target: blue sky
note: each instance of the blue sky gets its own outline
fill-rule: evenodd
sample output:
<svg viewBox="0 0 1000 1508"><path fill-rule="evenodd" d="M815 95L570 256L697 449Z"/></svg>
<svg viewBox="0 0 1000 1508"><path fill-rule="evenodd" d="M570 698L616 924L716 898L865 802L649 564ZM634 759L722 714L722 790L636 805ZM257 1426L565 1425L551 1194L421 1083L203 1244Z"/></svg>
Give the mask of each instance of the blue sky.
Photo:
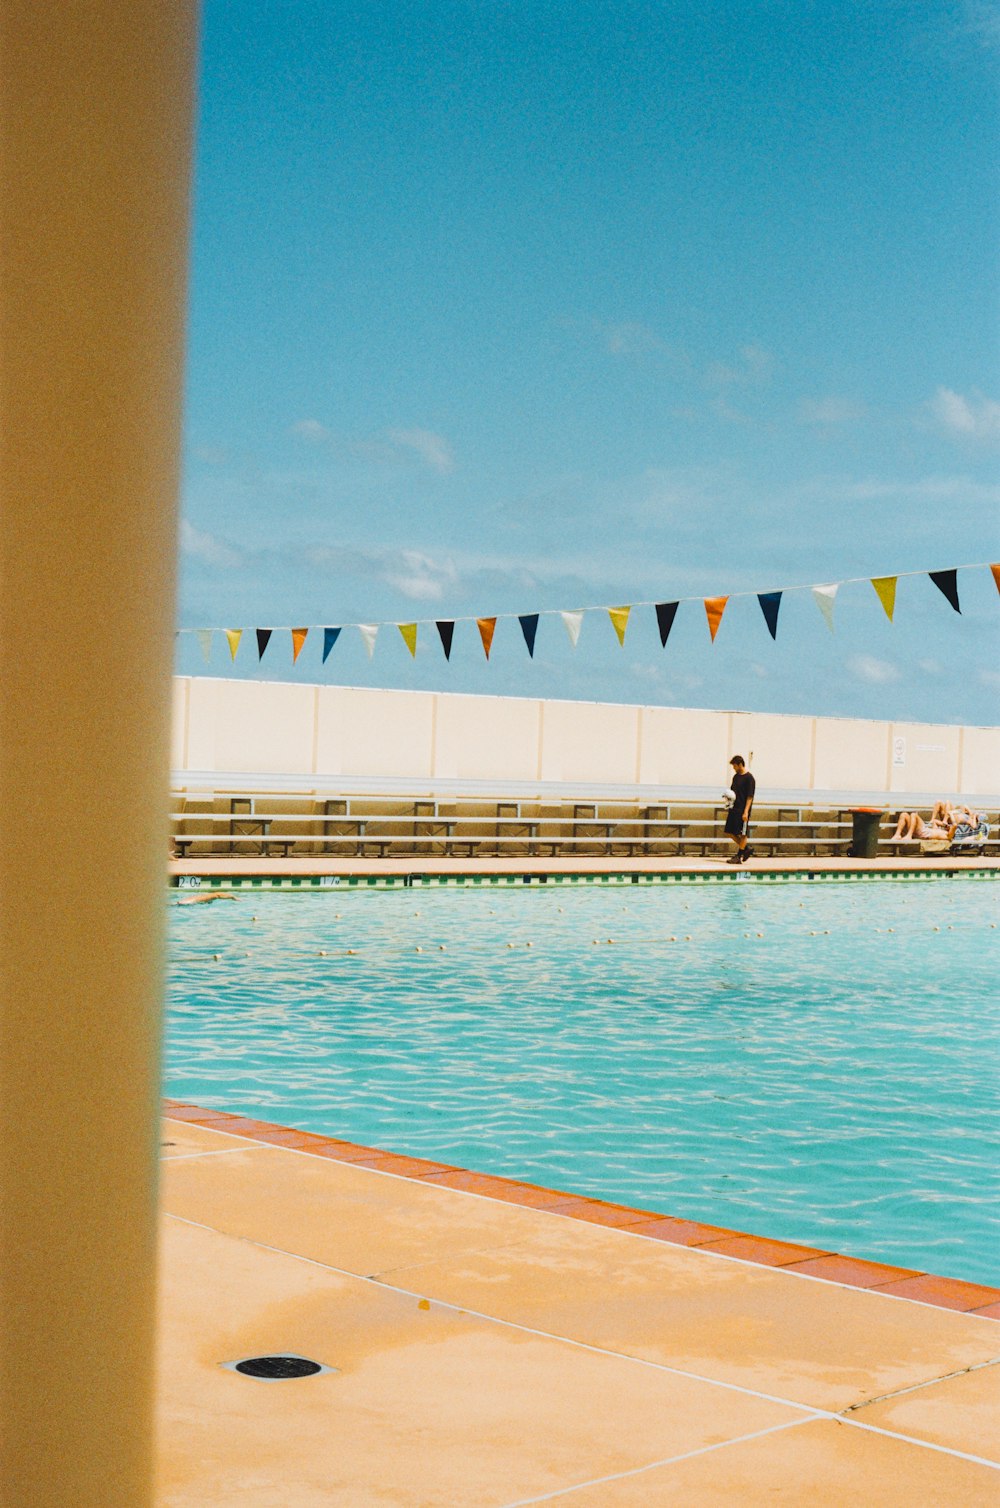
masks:
<svg viewBox="0 0 1000 1508"><path fill-rule="evenodd" d="M1000 389L997 276L1000 5L949 0L705 0L346 4L338 0L205 0L195 191L179 616L182 628L410 621L697 597L1000 560ZM588 614L575 652L558 618L543 618L532 662L515 622L501 621L488 665L473 623L459 624L450 665L428 623L413 661L395 628L383 628L370 664L356 630L346 630L325 665L314 633L293 669L289 636L276 634L260 666L248 631L234 666L219 635L207 668L193 636L178 639L179 671L542 696L985 722L1000 714L1000 596L988 572L960 575L961 618L925 578L902 580L892 626L867 583L841 588L831 636L808 592L785 598L774 644L754 599L733 597L713 646L698 602L683 604L665 651L650 608L635 610L622 650L606 617Z"/></svg>

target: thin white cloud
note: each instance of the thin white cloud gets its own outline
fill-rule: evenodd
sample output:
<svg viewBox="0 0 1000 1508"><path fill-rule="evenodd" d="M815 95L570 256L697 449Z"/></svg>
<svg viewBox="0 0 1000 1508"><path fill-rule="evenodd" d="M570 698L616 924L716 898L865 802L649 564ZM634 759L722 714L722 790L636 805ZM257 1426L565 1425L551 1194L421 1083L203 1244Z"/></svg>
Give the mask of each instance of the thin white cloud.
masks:
<svg viewBox="0 0 1000 1508"><path fill-rule="evenodd" d="M735 358L725 362L714 362L705 370L705 382L713 387L757 387L766 385L772 376L776 363L774 354L757 344L747 344L740 348Z"/></svg>
<svg viewBox="0 0 1000 1508"><path fill-rule="evenodd" d="M435 601L441 599L446 591L456 592L460 584L459 572L451 559L435 559L432 555L416 550L369 551L348 546L317 544L307 548L301 558L308 567L322 571L327 577L333 573L381 581L413 600Z"/></svg>
<svg viewBox="0 0 1000 1508"><path fill-rule="evenodd" d="M962 8L964 20L964 30L986 49L992 51L1000 50L1000 6L990 0L965 0Z"/></svg>
<svg viewBox="0 0 1000 1508"><path fill-rule="evenodd" d="M203 445L195 445L192 449L192 456L206 464L216 466L224 465L229 459L227 451L223 447Z"/></svg>
<svg viewBox="0 0 1000 1508"><path fill-rule="evenodd" d="M831 426L842 425L858 421L865 417L866 411L862 405L848 398L835 396L829 396L818 399L801 399L798 408L798 419L802 424L818 426Z"/></svg>
<svg viewBox="0 0 1000 1508"><path fill-rule="evenodd" d="M921 504L934 503L1000 503L1000 484L984 483L968 476L932 475L911 481L870 477L855 481L831 477L820 478L807 489L807 495L818 497L838 497L854 501L910 501Z"/></svg>
<svg viewBox="0 0 1000 1508"><path fill-rule="evenodd" d="M937 425L953 436L980 441L991 441L1000 439L1000 402L974 391L969 397L942 386L938 388L933 398L929 401L928 408Z"/></svg>
<svg viewBox="0 0 1000 1508"><path fill-rule="evenodd" d="M857 678L874 685L884 685L899 679L900 672L896 666L890 662L865 654L860 654L852 657L848 662L848 667Z"/></svg>
<svg viewBox="0 0 1000 1508"><path fill-rule="evenodd" d="M331 433L324 425L314 418L307 418L296 422L291 427L291 433L314 444L322 444L328 442L332 437Z"/></svg>
<svg viewBox="0 0 1000 1508"><path fill-rule="evenodd" d="M664 342L647 326L639 322L627 321L613 324L598 324L597 328L608 352L615 355L632 356L666 349Z"/></svg>
<svg viewBox="0 0 1000 1508"><path fill-rule="evenodd" d="M454 591L458 583L458 575L451 561L439 563L431 557L416 551L402 551L399 557L385 572L384 579L406 597L420 601L440 601L447 590Z"/></svg>
<svg viewBox="0 0 1000 1508"><path fill-rule="evenodd" d="M387 437L393 446L411 451L433 470L442 474L450 473L456 466L451 446L445 438L433 432L419 428L389 430Z"/></svg>
<svg viewBox="0 0 1000 1508"><path fill-rule="evenodd" d="M227 568L231 568L242 564L242 556L224 541L208 532L199 530L186 519L182 519L180 526L180 546L182 554L207 564Z"/></svg>

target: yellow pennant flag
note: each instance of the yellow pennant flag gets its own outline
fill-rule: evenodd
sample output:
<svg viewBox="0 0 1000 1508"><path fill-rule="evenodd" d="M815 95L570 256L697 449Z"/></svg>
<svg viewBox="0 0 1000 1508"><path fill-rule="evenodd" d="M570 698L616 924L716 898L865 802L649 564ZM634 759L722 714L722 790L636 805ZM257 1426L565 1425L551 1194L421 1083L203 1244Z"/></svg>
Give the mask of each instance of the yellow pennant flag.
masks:
<svg viewBox="0 0 1000 1508"><path fill-rule="evenodd" d="M714 641L728 601L728 595L711 598L704 598L704 604L712 641Z"/></svg>
<svg viewBox="0 0 1000 1508"><path fill-rule="evenodd" d="M401 623L397 625L403 639L407 646L412 657L415 657L417 641L417 622Z"/></svg>
<svg viewBox="0 0 1000 1508"><path fill-rule="evenodd" d="M617 636L620 645L623 646L627 627L632 606L622 606L620 607L607 609L613 627Z"/></svg>
<svg viewBox="0 0 1000 1508"><path fill-rule="evenodd" d="M229 647L232 661L235 661L239 645L242 635L243 630L226 630L225 633Z"/></svg>
<svg viewBox="0 0 1000 1508"><path fill-rule="evenodd" d="M897 580L897 576L871 578L871 583L882 605L888 619L892 623L895 601Z"/></svg>
<svg viewBox="0 0 1000 1508"><path fill-rule="evenodd" d="M308 628L293 628L291 631L293 650L293 663L297 660L308 634Z"/></svg>

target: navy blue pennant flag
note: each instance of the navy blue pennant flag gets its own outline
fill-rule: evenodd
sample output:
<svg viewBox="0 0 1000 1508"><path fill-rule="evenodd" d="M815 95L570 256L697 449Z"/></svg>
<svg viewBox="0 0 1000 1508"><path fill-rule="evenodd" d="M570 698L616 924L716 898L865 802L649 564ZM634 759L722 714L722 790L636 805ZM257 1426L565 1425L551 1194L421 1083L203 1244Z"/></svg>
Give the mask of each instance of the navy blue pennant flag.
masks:
<svg viewBox="0 0 1000 1508"><path fill-rule="evenodd" d="M677 601L666 603L656 603L655 608L658 628L661 642L661 646L665 647L669 635L675 619L679 604Z"/></svg>
<svg viewBox="0 0 1000 1508"><path fill-rule="evenodd" d="M324 664L338 639L341 633L341 627L324 627L324 638L322 660Z"/></svg>
<svg viewBox="0 0 1000 1508"><path fill-rule="evenodd" d="M529 656L533 658L535 641L539 619L539 614L519 615L519 621L528 650Z"/></svg>
<svg viewBox="0 0 1000 1508"><path fill-rule="evenodd" d="M271 638L273 630L269 629L260 629L259 627L256 631L256 636L259 660L262 660L265 651Z"/></svg>
<svg viewBox="0 0 1000 1508"><path fill-rule="evenodd" d="M932 582L936 585L956 612L961 614L957 585L957 569L948 570L928 573Z"/></svg>
<svg viewBox="0 0 1000 1508"><path fill-rule="evenodd" d="M776 639L777 622L782 596L782 591L758 594L758 600L772 640Z"/></svg>
<svg viewBox="0 0 1000 1508"><path fill-rule="evenodd" d="M437 620L436 625L444 652L446 660L450 660L455 624L453 620Z"/></svg>

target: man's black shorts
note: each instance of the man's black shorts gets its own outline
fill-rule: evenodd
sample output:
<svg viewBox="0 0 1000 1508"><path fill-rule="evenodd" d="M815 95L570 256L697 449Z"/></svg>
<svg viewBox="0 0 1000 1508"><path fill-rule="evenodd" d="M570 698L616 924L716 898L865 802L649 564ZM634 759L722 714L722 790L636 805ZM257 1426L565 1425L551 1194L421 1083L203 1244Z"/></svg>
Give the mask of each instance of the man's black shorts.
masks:
<svg viewBox="0 0 1000 1508"><path fill-rule="evenodd" d="M727 817L724 830L726 834L734 836L749 835L749 826L744 833L744 824L742 818L734 811L730 812Z"/></svg>

